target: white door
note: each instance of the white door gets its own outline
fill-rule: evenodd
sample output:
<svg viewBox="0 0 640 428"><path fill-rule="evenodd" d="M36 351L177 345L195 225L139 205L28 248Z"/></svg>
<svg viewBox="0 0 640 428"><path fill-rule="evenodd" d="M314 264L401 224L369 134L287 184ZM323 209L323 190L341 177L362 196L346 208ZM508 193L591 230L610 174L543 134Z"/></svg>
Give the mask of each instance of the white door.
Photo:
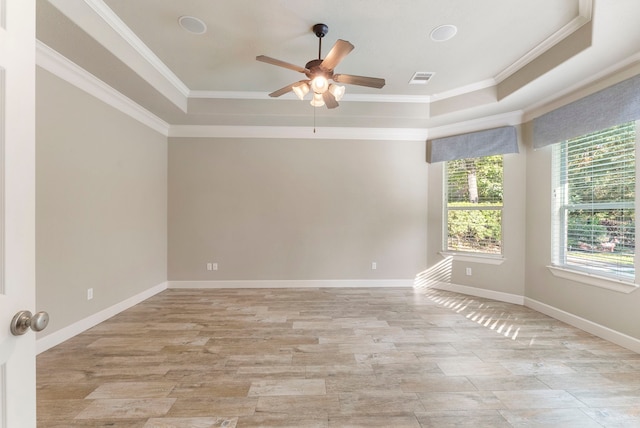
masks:
<svg viewBox="0 0 640 428"><path fill-rule="evenodd" d="M36 426L35 405L35 333L30 330L19 336L14 336L10 330L11 321L18 311L25 310L35 312L35 71L35 0L0 0L0 428L28 428Z"/></svg>

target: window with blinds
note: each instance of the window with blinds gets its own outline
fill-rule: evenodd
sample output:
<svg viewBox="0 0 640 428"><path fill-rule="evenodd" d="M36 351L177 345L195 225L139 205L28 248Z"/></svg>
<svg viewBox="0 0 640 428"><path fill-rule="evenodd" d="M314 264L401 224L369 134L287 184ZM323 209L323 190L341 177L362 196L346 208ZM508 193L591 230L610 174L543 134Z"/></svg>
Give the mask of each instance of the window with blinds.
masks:
<svg viewBox="0 0 640 428"><path fill-rule="evenodd" d="M555 265L625 281L633 281L635 277L635 230L636 138L637 122L629 122L554 145L553 160L554 203L553 224L553 256Z"/></svg>
<svg viewBox="0 0 640 428"><path fill-rule="evenodd" d="M447 224L446 241L444 245L446 251L477 253L500 255L502 251L502 218L503 196L503 155L496 155L486 157L454 160L446 162L445 173L445 188L446 192L445 217Z"/></svg>

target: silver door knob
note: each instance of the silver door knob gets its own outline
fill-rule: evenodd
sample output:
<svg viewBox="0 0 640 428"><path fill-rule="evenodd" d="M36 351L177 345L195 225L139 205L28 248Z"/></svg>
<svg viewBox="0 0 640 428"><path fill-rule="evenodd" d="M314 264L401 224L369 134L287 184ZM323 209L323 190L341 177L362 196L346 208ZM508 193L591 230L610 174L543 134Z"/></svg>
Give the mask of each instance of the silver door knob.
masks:
<svg viewBox="0 0 640 428"><path fill-rule="evenodd" d="M13 335L17 336L25 334L30 327L35 332L41 331L46 328L49 322L49 317L48 313L43 311L39 312L34 315L29 311L24 310L19 312L13 317L10 328Z"/></svg>

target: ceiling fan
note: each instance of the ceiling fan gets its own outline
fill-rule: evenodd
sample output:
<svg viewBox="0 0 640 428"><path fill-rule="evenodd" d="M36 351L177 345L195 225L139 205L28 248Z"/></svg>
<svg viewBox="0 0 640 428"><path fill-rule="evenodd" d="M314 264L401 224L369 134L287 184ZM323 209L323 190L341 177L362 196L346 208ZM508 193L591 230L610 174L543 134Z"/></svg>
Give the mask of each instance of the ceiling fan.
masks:
<svg viewBox="0 0 640 428"><path fill-rule="evenodd" d="M302 100L307 93L313 92L311 103L315 108L325 105L330 109L338 107L338 101L343 97L345 90L343 86L328 82L332 80L337 83L351 84L381 89L385 84L385 80L380 78L343 74L334 74L334 70L341 60L355 48L349 41L338 39L325 58L321 59L322 39L328 32L328 26L324 24L315 24L312 29L319 40L318 59L311 60L303 67L263 55L256 56L256 60L303 73L308 78L283 87L269 94L270 97L278 97L292 91Z"/></svg>

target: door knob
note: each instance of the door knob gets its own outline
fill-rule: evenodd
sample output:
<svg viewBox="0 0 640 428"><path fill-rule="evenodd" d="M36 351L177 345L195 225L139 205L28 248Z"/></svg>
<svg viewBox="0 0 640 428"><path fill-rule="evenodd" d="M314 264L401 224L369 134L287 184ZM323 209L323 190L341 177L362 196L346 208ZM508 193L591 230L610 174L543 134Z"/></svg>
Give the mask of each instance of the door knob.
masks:
<svg viewBox="0 0 640 428"><path fill-rule="evenodd" d="M49 322L49 317L48 313L43 311L39 312L34 315L29 311L24 310L19 312L13 317L10 328L13 335L17 336L25 334L30 327L35 332L41 331L46 328Z"/></svg>

